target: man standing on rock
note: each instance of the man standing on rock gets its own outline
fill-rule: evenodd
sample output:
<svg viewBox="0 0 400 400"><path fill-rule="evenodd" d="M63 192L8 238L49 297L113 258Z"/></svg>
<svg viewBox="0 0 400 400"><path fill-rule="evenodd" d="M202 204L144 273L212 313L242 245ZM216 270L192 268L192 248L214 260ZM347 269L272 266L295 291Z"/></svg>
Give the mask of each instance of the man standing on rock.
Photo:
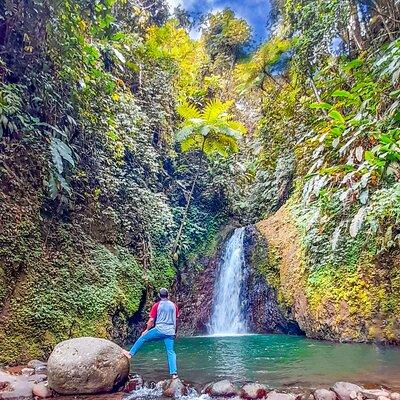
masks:
<svg viewBox="0 0 400 400"><path fill-rule="evenodd" d="M145 342L163 340L167 355L169 370L172 379L178 378L177 371L176 355L174 349L174 342L176 333L177 319L179 312L177 305L168 299L168 290L162 287L159 292L160 301L154 304L151 309L146 329L132 347L129 352L125 350L125 354L129 359L134 356Z"/></svg>

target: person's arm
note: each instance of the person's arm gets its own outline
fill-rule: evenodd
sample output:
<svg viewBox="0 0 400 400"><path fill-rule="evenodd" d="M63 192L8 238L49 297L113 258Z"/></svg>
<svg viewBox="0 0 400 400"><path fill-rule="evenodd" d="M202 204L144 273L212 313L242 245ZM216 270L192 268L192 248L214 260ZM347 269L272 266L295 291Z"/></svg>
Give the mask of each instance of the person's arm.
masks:
<svg viewBox="0 0 400 400"><path fill-rule="evenodd" d="M159 303L157 301L152 307L150 312L148 321L147 322L145 331L142 334L142 336L146 334L150 329L154 327L156 318L157 316L158 307Z"/></svg>
<svg viewBox="0 0 400 400"><path fill-rule="evenodd" d="M154 327L155 319L150 316L150 317L147 322L146 327L146 329L142 332L141 336L145 335L150 329Z"/></svg>

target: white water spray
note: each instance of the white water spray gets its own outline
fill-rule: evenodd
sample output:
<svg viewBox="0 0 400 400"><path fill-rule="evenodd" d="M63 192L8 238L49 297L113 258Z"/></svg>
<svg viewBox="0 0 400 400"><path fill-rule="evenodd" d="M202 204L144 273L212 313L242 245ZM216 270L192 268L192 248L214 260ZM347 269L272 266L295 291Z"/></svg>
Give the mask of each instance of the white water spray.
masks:
<svg viewBox="0 0 400 400"><path fill-rule="evenodd" d="M242 312L241 295L242 285L244 284L245 272L244 241L245 227L234 229L236 230L228 241L221 261L220 262L219 275L216 281L214 292L214 306L209 328L209 333L213 335L223 335L242 334L247 332L247 327L246 320Z"/></svg>

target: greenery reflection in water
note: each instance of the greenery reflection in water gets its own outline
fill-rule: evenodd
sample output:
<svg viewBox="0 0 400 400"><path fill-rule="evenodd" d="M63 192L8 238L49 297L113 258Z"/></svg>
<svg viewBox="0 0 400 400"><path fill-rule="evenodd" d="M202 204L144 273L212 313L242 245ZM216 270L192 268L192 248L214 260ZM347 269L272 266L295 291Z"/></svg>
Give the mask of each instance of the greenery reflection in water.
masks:
<svg viewBox="0 0 400 400"><path fill-rule="evenodd" d="M341 344L307 339L303 337L280 335L239 335L241 336L219 337L210 336L179 338L176 343L176 348L181 378L193 383L202 384L219 379L226 378L241 382L249 380L262 382L272 387L282 387L289 386L312 387L329 385L340 379L363 384L368 383L387 385L393 388L400 388L400 349L393 347L383 347L365 344ZM167 373L166 360L162 343L147 343L132 361L132 370L144 375L146 379L156 380L165 378Z"/></svg>

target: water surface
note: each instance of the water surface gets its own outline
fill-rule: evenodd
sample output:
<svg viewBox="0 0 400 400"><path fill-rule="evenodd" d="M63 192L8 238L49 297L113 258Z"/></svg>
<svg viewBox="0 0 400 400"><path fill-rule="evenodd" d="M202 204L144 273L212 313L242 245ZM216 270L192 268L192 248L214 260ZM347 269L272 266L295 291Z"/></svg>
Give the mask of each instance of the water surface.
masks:
<svg viewBox="0 0 400 400"><path fill-rule="evenodd" d="M375 384L387 386L393 389L400 389L400 347L384 347L366 344L341 344L307 339L302 336L272 335L246 335L217 337L213 336L177 338L176 345L179 373L181 378L193 384L202 385L209 382L225 378L238 382L251 381L258 381L272 388L282 388L290 386L313 388L332 385L335 381L344 380L361 384ZM167 377L166 357L163 342L145 343L140 351L132 360L132 371L142 374L148 380L161 380Z"/></svg>

